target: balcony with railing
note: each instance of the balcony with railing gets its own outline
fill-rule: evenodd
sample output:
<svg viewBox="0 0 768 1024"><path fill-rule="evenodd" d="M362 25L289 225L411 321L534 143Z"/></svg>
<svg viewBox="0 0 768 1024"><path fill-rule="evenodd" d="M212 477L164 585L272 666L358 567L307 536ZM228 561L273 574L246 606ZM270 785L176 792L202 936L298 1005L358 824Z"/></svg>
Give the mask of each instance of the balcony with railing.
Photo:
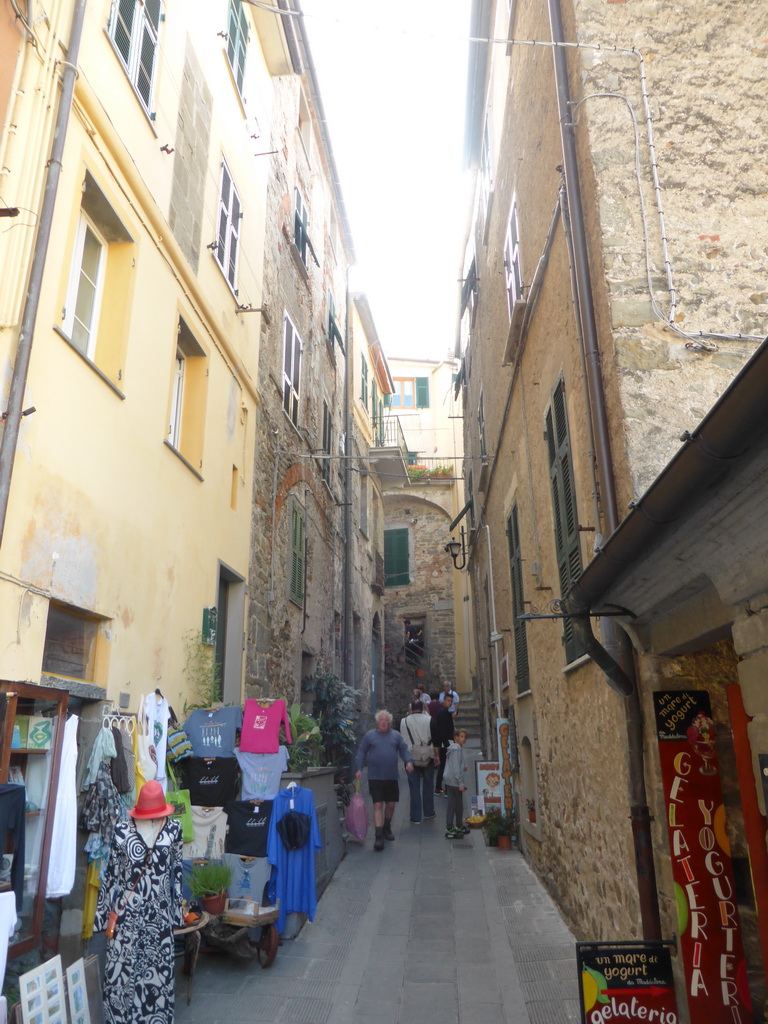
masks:
<svg viewBox="0 0 768 1024"><path fill-rule="evenodd" d="M408 448L399 418L394 415L386 414L380 417L376 417L373 423L373 441L369 454L371 469L379 475L383 489L403 486L408 483L407 458Z"/></svg>

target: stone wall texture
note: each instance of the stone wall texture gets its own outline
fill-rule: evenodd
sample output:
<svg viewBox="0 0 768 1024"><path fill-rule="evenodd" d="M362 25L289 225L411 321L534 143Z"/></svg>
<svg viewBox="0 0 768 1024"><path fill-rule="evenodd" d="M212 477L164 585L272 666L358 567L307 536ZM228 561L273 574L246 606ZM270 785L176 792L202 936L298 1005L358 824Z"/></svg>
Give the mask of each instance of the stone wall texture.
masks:
<svg viewBox="0 0 768 1024"><path fill-rule="evenodd" d="M521 759L519 794L536 800L537 821L522 826L523 851L550 887L578 938L613 939L641 934L635 865L630 825L626 725L623 703L594 664L582 658L567 666L560 619L533 619L526 627L531 692L518 694L507 530L511 511L518 512L525 610L546 616L560 611L552 602L561 596L546 422L554 391L562 381L573 465L573 497L582 566L589 562L606 529L604 498L595 470L595 448L562 219L557 221L548 250L545 238L558 202L563 160L551 47L525 44L551 39L547 5L513 4L512 46L490 45L485 113L491 139L493 188L485 205L479 183L464 265L474 256L478 275L474 320L464 324L465 479L474 485L470 567L476 616L477 677L485 685L485 706L495 697L495 653L489 637L494 595L499 658L510 657L510 684L500 701L516 715ZM619 515L652 482L678 448L682 431L696 426L767 332L768 297L762 281L768 243L766 137L761 85L768 57L768 7L737 0L712 7L651 0L563 0L566 36L582 45L567 51L604 392ZM697 660L639 661L646 725L646 758L665 933L673 929L667 856L649 693L658 686L705 684L718 655ZM504 242L513 201L517 204L524 297L542 257L547 258L538 300L521 341L508 349L509 319L505 289ZM742 684L768 660L758 638L738 671ZM509 32L506 4L495 4L488 33L496 39ZM656 195L662 205L672 290L668 283ZM736 849L742 849L737 812L729 820ZM487 456L483 458L479 427L482 406ZM723 747L726 779L733 764ZM651 165L657 166L660 189L656 190Z"/></svg>
<svg viewBox="0 0 768 1024"><path fill-rule="evenodd" d="M275 77L271 148L279 151L272 159L268 185L262 304L269 310L269 321L263 317L259 372L260 403L257 412L253 507L251 576L246 675L247 694L280 694L299 700L302 678L320 672L342 676L341 625L343 613L343 481L338 454L343 425L344 351L327 340L328 294L333 293L342 335L347 256L331 238L332 190L319 134L314 131L308 153L299 135L299 103L303 80L296 76ZM283 411L284 316L288 314L303 343L297 426ZM295 501L305 509L306 560L305 603L301 608L288 598L291 561L291 505ZM309 235L316 252L319 266L308 256L308 267L303 268L293 246L294 188L300 188L309 212ZM333 436L330 487L324 482L317 453L323 448L323 401L332 412Z"/></svg>
<svg viewBox="0 0 768 1024"><path fill-rule="evenodd" d="M455 638L452 566L451 558L444 550L451 516L440 500L449 501L448 487L412 487L400 492L390 491L384 495L385 528L409 529L410 584L386 587L385 676L385 705L397 718L406 712L414 686L422 684L432 693L445 678L455 682ZM423 662L410 664L405 655L404 644L406 619L423 624L425 643Z"/></svg>

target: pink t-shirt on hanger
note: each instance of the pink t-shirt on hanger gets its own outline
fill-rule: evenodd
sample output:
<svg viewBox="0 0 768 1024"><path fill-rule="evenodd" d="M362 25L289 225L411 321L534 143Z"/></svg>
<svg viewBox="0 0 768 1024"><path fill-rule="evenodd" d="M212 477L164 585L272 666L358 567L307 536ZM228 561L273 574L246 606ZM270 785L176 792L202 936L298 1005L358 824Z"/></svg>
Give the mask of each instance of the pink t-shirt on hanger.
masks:
<svg viewBox="0 0 768 1024"><path fill-rule="evenodd" d="M280 698L267 707L262 707L256 699L248 699L245 703L241 733L240 750L244 752L270 754L277 753L280 745L280 724L284 724L286 744L292 743L286 702Z"/></svg>

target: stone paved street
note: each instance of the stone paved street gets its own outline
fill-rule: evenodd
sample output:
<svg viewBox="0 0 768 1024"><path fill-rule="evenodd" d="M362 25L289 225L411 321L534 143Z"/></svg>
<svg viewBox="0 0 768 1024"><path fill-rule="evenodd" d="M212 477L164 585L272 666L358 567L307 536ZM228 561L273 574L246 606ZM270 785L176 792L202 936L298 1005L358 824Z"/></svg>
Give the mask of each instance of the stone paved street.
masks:
<svg viewBox="0 0 768 1024"><path fill-rule="evenodd" d="M186 979L178 975L176 1021L236 1024L240 1022L288 1022L298 1024L562 1024L579 1021L574 939L552 902L519 853L486 848L481 831L474 831L463 840L450 841L443 838L445 799L437 797L437 818L417 826L407 822L407 794L393 822L397 840L380 853L350 842L348 852L320 902L314 923L306 925L297 939L284 943L271 969L221 953L201 953L191 1006L186 1005ZM400 792L408 793L404 778Z"/></svg>

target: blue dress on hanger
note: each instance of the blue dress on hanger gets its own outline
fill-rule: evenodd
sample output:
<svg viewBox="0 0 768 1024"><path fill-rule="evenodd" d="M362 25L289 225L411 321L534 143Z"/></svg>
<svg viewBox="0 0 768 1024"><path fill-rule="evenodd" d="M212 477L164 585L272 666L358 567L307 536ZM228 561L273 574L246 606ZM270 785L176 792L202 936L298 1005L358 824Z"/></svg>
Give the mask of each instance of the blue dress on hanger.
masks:
<svg viewBox="0 0 768 1024"><path fill-rule="evenodd" d="M280 933L284 931L287 914L294 912L306 913L312 922L317 903L315 871L315 855L322 847L312 791L297 785L295 788L281 790L274 799L267 843L267 855L269 862L277 868L276 895L280 900L280 907L277 928ZM291 808L310 817L310 834L308 842L300 849L288 851L285 847L277 829L278 822Z"/></svg>

